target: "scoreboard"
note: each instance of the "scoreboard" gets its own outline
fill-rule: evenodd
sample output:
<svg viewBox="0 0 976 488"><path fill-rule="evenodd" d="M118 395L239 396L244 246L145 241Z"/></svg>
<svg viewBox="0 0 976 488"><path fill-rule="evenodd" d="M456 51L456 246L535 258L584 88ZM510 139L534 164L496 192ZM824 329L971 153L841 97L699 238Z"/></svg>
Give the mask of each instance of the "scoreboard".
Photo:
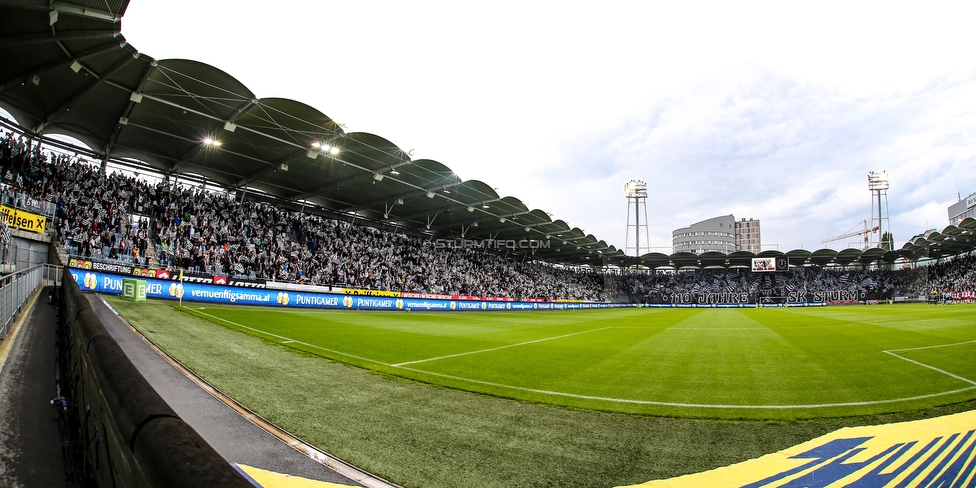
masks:
<svg viewBox="0 0 976 488"><path fill-rule="evenodd" d="M762 258L752 258L751 263L751 270L754 272L767 272L788 271L788 259L785 257L764 257Z"/></svg>

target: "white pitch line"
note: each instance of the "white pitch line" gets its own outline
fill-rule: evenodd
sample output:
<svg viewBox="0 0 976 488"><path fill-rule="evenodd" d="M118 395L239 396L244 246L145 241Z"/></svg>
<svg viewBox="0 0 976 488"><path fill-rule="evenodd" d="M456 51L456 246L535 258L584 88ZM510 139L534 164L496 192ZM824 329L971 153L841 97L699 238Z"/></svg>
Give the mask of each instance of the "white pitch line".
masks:
<svg viewBox="0 0 976 488"><path fill-rule="evenodd" d="M976 389L976 386L968 387L955 390L931 394L884 400L815 404L779 405L752 405L708 404L669 402L647 400L625 399L576 394L514 386L438 373L412 368L401 368L411 371L462 381L502 388L548 395L609 402L673 407L719 409L808 409L838 407L863 406L911 401L954 394L969 390Z"/></svg>
<svg viewBox="0 0 976 488"><path fill-rule="evenodd" d="M976 340L969 340L971 341L958 342L954 343L926 346L912 348L894 349L889 350L884 352L893 352L912 351L929 349L947 347L970 344L976 343Z"/></svg>
<svg viewBox="0 0 976 488"><path fill-rule="evenodd" d="M584 331L546 338L528 341L485 349L453 354L430 358L393 364L389 365L395 367L402 367L408 365L439 360L488 352L514 347L554 340L587 333L610 329L611 327L600 328Z"/></svg>
<svg viewBox="0 0 976 488"><path fill-rule="evenodd" d="M390 364L351 354L319 346L261 330L250 327L197 310L196 313L210 317L227 323L239 327L282 340L282 343L295 343L348 357L386 366L391 366Z"/></svg>
<svg viewBox="0 0 976 488"><path fill-rule="evenodd" d="M970 380L968 379L930 365L901 356L889 350L882 351L897 358L937 372L970 384L976 386L976 381Z"/></svg>

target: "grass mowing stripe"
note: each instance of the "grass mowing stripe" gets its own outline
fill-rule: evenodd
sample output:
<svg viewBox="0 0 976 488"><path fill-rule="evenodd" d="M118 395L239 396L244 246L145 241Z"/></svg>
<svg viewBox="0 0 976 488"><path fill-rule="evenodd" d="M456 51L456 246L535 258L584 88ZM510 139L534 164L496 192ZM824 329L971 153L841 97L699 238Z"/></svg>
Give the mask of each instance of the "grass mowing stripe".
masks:
<svg viewBox="0 0 976 488"><path fill-rule="evenodd" d="M953 350L948 363L879 352L932 344L933 335L948 343L970 344L976 326L968 307L941 308L903 307L817 310L812 313L768 310L641 311L625 313L602 313L422 314L292 311L216 306L199 316L310 353L407 379L514 399L577 408L656 415L687 415L696 417L793 419L906 410L973 398L976 383L959 379L975 376L965 364L967 352ZM920 382L917 363L931 365ZM937 328L934 315L947 325ZM958 378L945 373L958 371Z"/></svg>
<svg viewBox="0 0 976 488"><path fill-rule="evenodd" d="M934 368L935 370L974 385L974 386L948 391L902 398L866 401L799 405L734 405L691 403L668 402L649 400L625 399L594 396L544 390L508 385L428 371L414 368L402 367L402 369L454 380L539 394L608 402L671 407L714 409L746 409L750 410L763 409L781 410L800 409L814 409L878 405L913 401L960 393L970 390L976 389L976 383L967 380ZM905 360L928 367L930 367L907 359Z"/></svg>
<svg viewBox="0 0 976 488"><path fill-rule="evenodd" d="M889 351L884 352L904 360L933 370L968 383L975 386L955 390L911 397L868 401L789 405L748 405L671 402L605 397L537 389L509 385L406 367L407 365L430 361L486 352L584 334L614 328L606 327L546 338L477 351L472 351L422 360L393 364L389 364L300 341L247 326L203 312L193 308L192 312L209 317L235 326L282 340L282 344L295 343L373 363L454 380L539 394L608 402L686 408L723 409L772 409L776 410L793 409L813 409L876 405L912 401L959 393L976 388L976 382L955 375L937 368L902 357ZM761 330L761 328L735 328L739 330L754 329ZM732 330L719 328L710 330Z"/></svg>
<svg viewBox="0 0 976 488"><path fill-rule="evenodd" d="M229 324L241 328L252 331L256 333L283 340L281 344L293 343L300 344L311 348L318 349L332 353L338 354L360 360L386 366L390 366L389 364L367 358L362 357L327 348L275 334L247 326L200 311L200 309L186 309L191 311L190 313L203 315Z"/></svg>
<svg viewBox="0 0 976 488"><path fill-rule="evenodd" d="M514 347L554 340L608 329L613 327L603 327L601 328L573 333L552 337L533 340L491 348L448 355L412 361L404 362L393 364L390 366L399 367L414 364L439 360L463 356L488 352Z"/></svg>

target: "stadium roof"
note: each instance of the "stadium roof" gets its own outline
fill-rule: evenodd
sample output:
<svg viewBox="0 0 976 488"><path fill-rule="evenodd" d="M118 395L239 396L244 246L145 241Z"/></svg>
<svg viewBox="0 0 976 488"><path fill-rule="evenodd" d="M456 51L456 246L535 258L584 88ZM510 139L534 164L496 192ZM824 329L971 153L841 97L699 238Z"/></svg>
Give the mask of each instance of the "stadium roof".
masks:
<svg viewBox="0 0 976 488"><path fill-rule="evenodd" d="M877 248L862 250L850 248L839 251L828 249L821 249L813 252L801 249L784 252L769 250L756 254L745 251L739 251L727 254L719 252L706 252L699 254L688 252L681 252L670 255L655 252L642 255L639 263L652 269L715 268L750 268L752 257L786 257L791 267L816 266L846 266L857 265L866 266L875 263L893 263L898 260L916 261L923 258L936 259L971 252L976 248L976 219L967 218L956 226L950 225L941 232L931 230L912 238L900 250L888 250Z"/></svg>
<svg viewBox="0 0 976 488"><path fill-rule="evenodd" d="M350 220L365 219L442 238L505 241L499 249L532 254L533 258L571 265L619 264L625 253L539 209L529 209L519 198L499 196L490 185L479 181L463 181L447 165L428 159L416 159L383 137L367 133L348 133L324 113L299 101L280 98L259 98L231 75L199 61L177 59L155 60L128 44L121 32L121 20L129 1L63 1L13 0L0 4L0 57L0 103L30 135L65 134L86 143L102 159L127 161L130 165L144 165L166 176L187 177L236 190L310 205Z"/></svg>
<svg viewBox="0 0 976 488"><path fill-rule="evenodd" d="M753 254L747 252L663 255L655 252L638 258L625 256L623 251L538 209L530 209L516 197L500 197L489 184L476 180L464 181L443 163L427 159L413 160L409 154L381 136L358 132L348 133L320 110L298 101L280 98L259 98L231 75L204 63L180 59L156 60L139 52L121 35L121 22L128 0L9 0L0 4L0 103L32 135L64 134L85 142L102 159L121 161L165 175L204 181L230 189L315 207L342 218L361 219L448 239L489 239L505 243L500 249L529 254L535 259L572 265L644 265L650 267L747 267ZM965 222L940 233L932 231L912 239L902 250L791 251L784 254L794 266L867 263L953 254L973 249L973 227Z"/></svg>

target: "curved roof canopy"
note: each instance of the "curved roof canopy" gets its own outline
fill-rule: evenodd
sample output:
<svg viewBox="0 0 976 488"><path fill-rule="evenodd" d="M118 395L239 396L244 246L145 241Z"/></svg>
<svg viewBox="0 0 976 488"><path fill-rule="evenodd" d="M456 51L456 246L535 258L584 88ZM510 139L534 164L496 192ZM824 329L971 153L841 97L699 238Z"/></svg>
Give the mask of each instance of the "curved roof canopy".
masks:
<svg viewBox="0 0 976 488"><path fill-rule="evenodd" d="M966 218L955 226L949 225L940 232L933 229L913 237L904 245L900 251L905 256L912 256L915 260L925 257L936 258L955 255L966 252L971 252L976 246L976 219Z"/></svg>
<svg viewBox="0 0 976 488"><path fill-rule="evenodd" d="M500 197L486 182L461 180L447 165L428 159L413 160L410 155L383 137L366 133L348 133L320 110L293 99L259 97L230 74L198 61L178 59L156 60L127 43L120 29L128 0L69 1L10 0L0 6L0 103L31 136L68 135L86 143L100 160L120 161L170 176L191 178L230 189L304 205L341 218L370 220L375 224L410 230L439 238L507 241L500 249L566 265L621 265L634 260L607 243L525 204L516 197Z"/></svg>
<svg viewBox="0 0 976 488"><path fill-rule="evenodd" d="M281 98L260 98L233 76L205 63L180 59L156 60L137 51L121 34L121 21L129 0L7 0L0 5L0 106L12 114L27 133L38 138L59 133L77 138L94 150L96 157L172 176L199 180L249 194L314 209L343 219L366 219L374 225L410 230L437 238L505 241L499 249L565 265L635 265L657 268L749 267L752 252L665 255L653 252L637 258L538 209L530 209L516 197L500 197L486 182L461 180L447 165L428 159L415 159L384 137L367 133L348 133L320 110L298 101ZM900 251L871 250L765 251L758 256L787 257L793 266L866 264L948 256L973 250L976 221L967 219L956 226L915 236Z"/></svg>
<svg viewBox="0 0 976 488"><path fill-rule="evenodd" d="M763 251L757 255L746 251L737 251L727 255L720 252L708 252L698 255L687 252L676 253L669 256L662 253L650 253L642 255L640 264L651 269L663 269L702 268L722 266L728 268L750 268L752 257L787 257L790 267L817 266L848 266L855 265L866 266L876 263L893 263L899 259L914 261L925 258L936 259L973 251L976 246L976 219L967 218L955 226L948 226L941 232L930 230L911 239L900 250L889 250L874 248L863 250L850 248L839 251L828 249L821 249L813 252L801 249L793 250L784 253L776 250Z"/></svg>

